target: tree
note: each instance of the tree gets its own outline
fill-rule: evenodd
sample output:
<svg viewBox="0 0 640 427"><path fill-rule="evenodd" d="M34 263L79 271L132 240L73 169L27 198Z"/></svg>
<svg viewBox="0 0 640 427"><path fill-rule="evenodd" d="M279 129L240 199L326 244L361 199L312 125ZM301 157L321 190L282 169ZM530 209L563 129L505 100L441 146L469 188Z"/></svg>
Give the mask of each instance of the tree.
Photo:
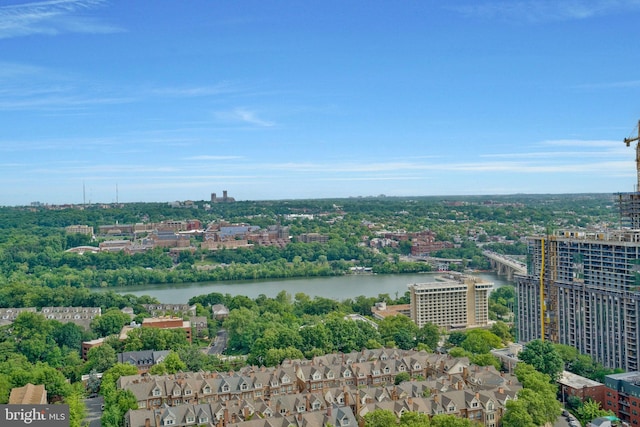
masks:
<svg viewBox="0 0 640 427"><path fill-rule="evenodd" d="M87 361L84 368L88 371L94 370L98 372L104 372L117 363L117 356L115 350L108 344L103 344L96 347L92 347L87 354Z"/></svg>
<svg viewBox="0 0 640 427"><path fill-rule="evenodd" d="M490 331L483 329L473 329L468 331L464 340L461 344L461 347L474 354L480 354L489 353L491 349L502 347L502 340Z"/></svg>
<svg viewBox="0 0 640 427"><path fill-rule="evenodd" d="M538 371L548 375L550 379L555 381L564 368L564 364L562 359L550 341L534 340L526 344L525 348L520 352L518 356L520 360L532 366Z"/></svg>
<svg viewBox="0 0 640 427"><path fill-rule="evenodd" d="M409 411L410 412L405 412L401 415L400 420L400 426L405 427L430 427L430 421L428 416L424 414L421 414L417 412Z"/></svg>
<svg viewBox="0 0 640 427"><path fill-rule="evenodd" d="M437 415L432 418L431 423L431 427L472 427L475 425L471 420L457 417L453 415Z"/></svg>
<svg viewBox="0 0 640 427"><path fill-rule="evenodd" d="M503 427L537 427L527 410L526 403L520 400L509 400L506 404L507 411L501 420Z"/></svg>
<svg viewBox="0 0 640 427"><path fill-rule="evenodd" d="M403 382L408 381L412 378L411 377L409 373L405 372L399 372L395 377L394 384L397 385L398 385Z"/></svg>
<svg viewBox="0 0 640 427"><path fill-rule="evenodd" d="M99 336L104 337L110 335L119 333L124 325L128 324L131 320L129 316L116 308L113 308L108 310L102 315L95 318L91 323L91 327Z"/></svg>
<svg viewBox="0 0 640 427"><path fill-rule="evenodd" d="M437 348L440 337L440 332L438 326L431 322L427 322L418 330L416 338L418 343L425 344L429 349L434 350Z"/></svg>
<svg viewBox="0 0 640 427"><path fill-rule="evenodd" d="M393 412L387 410L377 409L368 413L364 417L365 427L387 427L396 425L397 421L396 417Z"/></svg>
<svg viewBox="0 0 640 427"><path fill-rule="evenodd" d="M595 418L614 415L612 411L602 409L599 402L587 399L576 409L576 416L582 425L586 425Z"/></svg>
<svg viewBox="0 0 640 427"><path fill-rule="evenodd" d="M177 373L175 372L185 371L187 367L185 363L181 360L179 355L175 351L171 351L165 358L163 362L166 367L167 373L172 374Z"/></svg>

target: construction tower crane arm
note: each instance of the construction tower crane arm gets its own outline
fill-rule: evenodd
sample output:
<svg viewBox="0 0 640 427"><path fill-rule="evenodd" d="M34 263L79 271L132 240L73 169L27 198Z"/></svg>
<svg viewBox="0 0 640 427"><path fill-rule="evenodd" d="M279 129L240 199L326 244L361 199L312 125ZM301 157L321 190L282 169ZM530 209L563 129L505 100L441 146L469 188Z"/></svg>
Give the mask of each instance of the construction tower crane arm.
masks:
<svg viewBox="0 0 640 427"><path fill-rule="evenodd" d="M638 141L636 145L636 162L637 178L637 182L636 191L640 191L640 119L638 122L638 136L631 138L624 138L624 142L628 148L631 142Z"/></svg>

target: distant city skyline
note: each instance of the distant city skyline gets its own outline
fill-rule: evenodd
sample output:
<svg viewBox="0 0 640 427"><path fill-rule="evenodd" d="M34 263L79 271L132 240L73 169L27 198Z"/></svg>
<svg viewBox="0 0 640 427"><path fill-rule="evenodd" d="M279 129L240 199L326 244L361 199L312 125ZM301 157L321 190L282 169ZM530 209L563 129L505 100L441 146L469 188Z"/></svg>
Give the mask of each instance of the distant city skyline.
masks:
<svg viewBox="0 0 640 427"><path fill-rule="evenodd" d="M249 1L233 2L143 0L128 2L101 0L7 0L0 5L0 178L3 183L0 205L135 202L204 200L225 190L238 201L373 196L412 196L571 193L610 193L636 190L635 147L626 147L623 138L638 135L640 80L640 36L633 31L640 16L639 0L467 0L406 2L386 1Z"/></svg>

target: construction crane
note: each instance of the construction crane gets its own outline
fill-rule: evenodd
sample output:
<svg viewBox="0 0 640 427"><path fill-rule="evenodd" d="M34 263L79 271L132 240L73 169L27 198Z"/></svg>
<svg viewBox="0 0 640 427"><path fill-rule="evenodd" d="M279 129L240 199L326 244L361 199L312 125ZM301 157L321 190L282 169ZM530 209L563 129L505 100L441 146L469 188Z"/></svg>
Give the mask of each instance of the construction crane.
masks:
<svg viewBox="0 0 640 427"><path fill-rule="evenodd" d="M638 127L638 136L631 138L624 138L624 142L628 148L631 142L638 141L636 145L636 162L637 178L637 182L636 191L640 192L640 121L639 119L637 129Z"/></svg>

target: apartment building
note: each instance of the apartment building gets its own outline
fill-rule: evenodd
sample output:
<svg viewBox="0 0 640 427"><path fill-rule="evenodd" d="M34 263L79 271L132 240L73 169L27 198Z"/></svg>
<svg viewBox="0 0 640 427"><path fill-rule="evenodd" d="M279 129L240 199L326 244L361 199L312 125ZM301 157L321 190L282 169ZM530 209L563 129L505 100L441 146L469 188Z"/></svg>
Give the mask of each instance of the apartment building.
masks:
<svg viewBox="0 0 640 427"><path fill-rule="evenodd" d="M436 278L433 282L408 285L410 293L410 305L411 319L420 327L429 322L450 330L451 329L484 326L488 324L488 295L493 286L493 283L483 281L477 277L458 274L448 274Z"/></svg>
<svg viewBox="0 0 640 427"><path fill-rule="evenodd" d="M612 411L621 421L625 422L629 425L635 426L640 423L640 372L636 371L618 374L614 374L605 376L605 384L603 409Z"/></svg>
<svg viewBox="0 0 640 427"><path fill-rule="evenodd" d="M518 339L523 343L543 337L551 342L569 345L590 356L607 367L634 371L640 369L638 358L640 350L640 323L638 316L640 309L639 277L640 243L640 229L618 229L596 231L574 230L557 231L550 235L529 238L528 276L516 278Z"/></svg>

